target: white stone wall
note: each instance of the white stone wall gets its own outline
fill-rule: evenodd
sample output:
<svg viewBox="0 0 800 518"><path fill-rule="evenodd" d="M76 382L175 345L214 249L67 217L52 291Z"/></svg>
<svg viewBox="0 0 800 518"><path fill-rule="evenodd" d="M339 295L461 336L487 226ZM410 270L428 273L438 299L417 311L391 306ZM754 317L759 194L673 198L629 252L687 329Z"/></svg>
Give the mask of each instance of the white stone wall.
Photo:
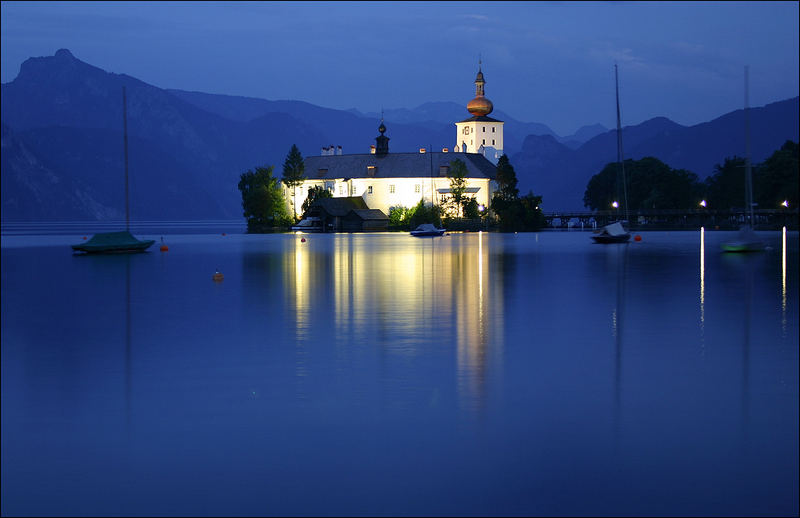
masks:
<svg viewBox="0 0 800 518"><path fill-rule="evenodd" d="M369 208L382 210L387 216L391 207L400 206L411 208L418 204L421 198L428 204L434 199L437 204L441 204L441 194L436 190L450 187L450 178L438 176L423 178L356 178L346 181L342 179L330 180L309 179L296 188L295 209L299 218L302 214L302 205L306 198L310 187L315 186L320 186L333 189L333 197L361 196ZM467 178L467 187L479 187L478 193L466 195L474 196L479 204L488 207L493 193L493 186L489 179L471 179ZM291 190L284 187L284 196L291 195ZM291 201L287 196L287 203L291 215Z"/></svg>
<svg viewBox="0 0 800 518"><path fill-rule="evenodd" d="M464 145L466 145L466 152L471 153L479 153L482 145L484 146L484 156L491 161L496 164L499 158L503 153L504 146L503 141L503 122L490 122L471 121L455 123L457 130L455 152L464 152Z"/></svg>

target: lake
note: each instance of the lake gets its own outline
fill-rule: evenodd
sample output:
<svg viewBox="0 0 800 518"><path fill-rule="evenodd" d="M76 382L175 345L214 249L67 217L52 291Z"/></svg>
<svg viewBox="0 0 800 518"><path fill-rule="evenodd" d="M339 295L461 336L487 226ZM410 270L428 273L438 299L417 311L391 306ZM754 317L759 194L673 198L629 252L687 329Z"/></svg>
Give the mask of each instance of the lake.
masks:
<svg viewBox="0 0 800 518"><path fill-rule="evenodd" d="M798 516L798 232L759 232L770 244L764 253L722 254L720 244L735 233L699 230L678 232L641 232L642 241L621 245L592 244L589 232L452 233L440 238L414 238L404 233L248 235L216 232L163 234L168 252L159 252L161 233L136 235L158 241L143 255L75 256L69 246L83 238L77 233L2 236L2 515L437 515L644 516L661 515ZM211 280L217 269L225 280Z"/></svg>

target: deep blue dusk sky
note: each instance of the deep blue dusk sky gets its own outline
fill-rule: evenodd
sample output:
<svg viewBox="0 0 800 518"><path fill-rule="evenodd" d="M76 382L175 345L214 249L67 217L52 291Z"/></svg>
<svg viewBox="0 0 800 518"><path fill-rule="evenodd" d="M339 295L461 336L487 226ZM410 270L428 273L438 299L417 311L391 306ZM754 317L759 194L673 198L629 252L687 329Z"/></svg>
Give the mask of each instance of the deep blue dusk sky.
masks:
<svg viewBox="0 0 800 518"><path fill-rule="evenodd" d="M2 83L14 80L24 59L52 55L60 48L70 49L77 58L111 72L125 73L159 87L266 98L301 100L331 108L377 112L384 108L413 108L427 101L451 101L466 104L474 95L474 81L480 54L486 79L486 94L496 108L519 120L544 123L563 136L587 124L615 125L613 64L619 65L623 125L637 124L655 116L665 116L683 125L703 122L744 106L743 66L750 65L750 106L757 106L798 96L798 2L219 2L36 2L2 1Z"/></svg>

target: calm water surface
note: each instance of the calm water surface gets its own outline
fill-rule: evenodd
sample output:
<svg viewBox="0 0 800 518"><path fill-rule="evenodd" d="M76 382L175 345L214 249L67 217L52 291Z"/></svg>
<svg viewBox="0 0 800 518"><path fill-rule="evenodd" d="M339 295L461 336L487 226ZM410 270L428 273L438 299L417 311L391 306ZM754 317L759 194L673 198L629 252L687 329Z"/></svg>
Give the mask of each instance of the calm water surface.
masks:
<svg viewBox="0 0 800 518"><path fill-rule="evenodd" d="M594 245L587 233L457 234L423 240L400 234L301 235L179 234L164 236L170 251L118 256L74 256L68 245L81 239L72 235L2 236L2 515L798 515L798 234L764 231L771 248L754 256L722 254L719 246L732 232L642 232L643 241L622 245ZM223 282L211 281L216 268L225 275Z"/></svg>

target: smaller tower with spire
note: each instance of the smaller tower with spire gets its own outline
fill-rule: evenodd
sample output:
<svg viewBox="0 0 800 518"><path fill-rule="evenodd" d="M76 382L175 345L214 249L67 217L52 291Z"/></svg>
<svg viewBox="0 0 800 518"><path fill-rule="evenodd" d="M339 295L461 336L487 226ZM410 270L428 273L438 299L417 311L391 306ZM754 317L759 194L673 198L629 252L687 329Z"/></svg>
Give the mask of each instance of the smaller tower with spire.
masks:
<svg viewBox="0 0 800 518"><path fill-rule="evenodd" d="M383 114L382 113L381 123L378 129L380 134L376 139L376 147L375 154L378 156L385 156L389 151L389 138L384 135L386 128L384 124Z"/></svg>

